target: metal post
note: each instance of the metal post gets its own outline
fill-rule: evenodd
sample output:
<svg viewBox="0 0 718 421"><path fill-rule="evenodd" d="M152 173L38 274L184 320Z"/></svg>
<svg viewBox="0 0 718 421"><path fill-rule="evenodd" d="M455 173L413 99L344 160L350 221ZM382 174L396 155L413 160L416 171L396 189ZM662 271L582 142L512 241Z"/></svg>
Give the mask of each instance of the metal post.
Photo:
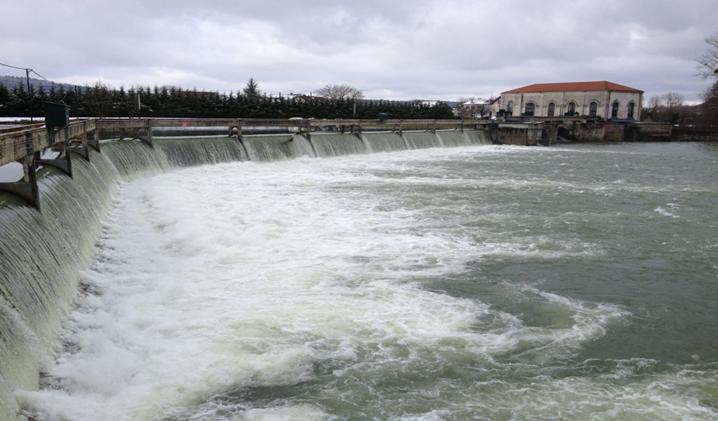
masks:
<svg viewBox="0 0 718 421"><path fill-rule="evenodd" d="M33 119L32 102L32 98L30 95L30 88L29 73L31 69L25 69L26 71L27 94L28 96L28 107L30 115L30 119L31 123L33 123Z"/></svg>

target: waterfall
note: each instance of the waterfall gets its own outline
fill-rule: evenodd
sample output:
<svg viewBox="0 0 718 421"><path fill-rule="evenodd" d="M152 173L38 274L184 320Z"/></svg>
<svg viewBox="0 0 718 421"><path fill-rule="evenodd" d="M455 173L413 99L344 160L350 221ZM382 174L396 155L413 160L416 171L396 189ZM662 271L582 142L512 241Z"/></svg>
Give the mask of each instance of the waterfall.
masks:
<svg viewBox="0 0 718 421"><path fill-rule="evenodd" d="M373 153L380 152L386 152L402 150L406 150L407 148L406 143L403 137L397 133L366 133L362 135L369 152Z"/></svg>
<svg viewBox="0 0 718 421"><path fill-rule="evenodd" d="M216 137L212 138L195 138L163 139L154 143L164 157L164 162L167 167L182 167L238 161L245 161L248 159L239 141L235 138L221 137Z"/></svg>
<svg viewBox="0 0 718 421"><path fill-rule="evenodd" d="M89 267L96 250L96 242L102 231L102 224L112 208L112 197L119 183L153 175L176 168L233 161L276 161L303 157L326 157L444 146L463 146L491 143L485 131L450 132L424 132L344 134L313 134L309 137L299 134L245 136L241 138L221 137L166 139L156 138L153 146L134 140L102 142L102 152L91 151L89 161L72 154L73 178L52 168L44 168L38 172L42 212L18 203L15 199L0 201L0 330L0 419L15 420L20 407L12 394L16 389L33 390L40 388L40 374L63 345L60 340L63 326L79 294L86 294L80 284L80 272Z"/></svg>
<svg viewBox="0 0 718 421"><path fill-rule="evenodd" d="M270 136L248 136L244 137L243 143L246 148L248 157L250 161L268 162L292 159L297 156L296 152L297 146L293 143L295 136L289 135L272 135Z"/></svg>
<svg viewBox="0 0 718 421"><path fill-rule="evenodd" d="M10 206L0 211L0 294L0 411L1 419L13 419L19 408L12 394L15 389L35 389L39 387L39 374L45 365L51 362L55 352L61 345L58 341L65 320L78 293L79 271L87 268L94 253L95 243L101 232L101 224L111 207L113 193L118 180L116 171L104 155L92 151L91 163L73 156L73 179L53 169L43 170L39 182L43 212L24 206Z"/></svg>
<svg viewBox="0 0 718 421"><path fill-rule="evenodd" d="M367 150L362 141L358 136L351 134L320 134L311 136L311 141L318 156L323 157L330 157L346 155L359 154L367 153Z"/></svg>
<svg viewBox="0 0 718 421"><path fill-rule="evenodd" d="M404 137L406 138L408 149L421 149L441 147L444 146L441 141L441 138L435 134L430 132L405 132Z"/></svg>
<svg viewBox="0 0 718 421"><path fill-rule="evenodd" d="M114 165L119 175L126 180L130 180L159 173L163 171L163 166L161 158L149 145L137 141L130 140L126 141L120 141L104 144L102 148L103 155L106 155Z"/></svg>
<svg viewBox="0 0 718 421"><path fill-rule="evenodd" d="M457 131L437 131L436 134L440 139L444 147L453 147L492 144L490 137L486 131L469 130L461 132Z"/></svg>

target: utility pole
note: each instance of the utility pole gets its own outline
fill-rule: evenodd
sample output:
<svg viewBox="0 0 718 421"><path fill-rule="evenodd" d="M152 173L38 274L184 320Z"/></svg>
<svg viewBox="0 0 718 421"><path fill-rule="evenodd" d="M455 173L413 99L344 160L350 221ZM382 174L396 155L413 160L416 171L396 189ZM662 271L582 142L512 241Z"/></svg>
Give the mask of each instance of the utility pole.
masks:
<svg viewBox="0 0 718 421"><path fill-rule="evenodd" d="M28 107L30 115L30 120L32 124L33 122L32 99L33 99L30 94L31 94L30 88L29 73L31 69L27 68L26 69L26 77L27 89L28 103Z"/></svg>

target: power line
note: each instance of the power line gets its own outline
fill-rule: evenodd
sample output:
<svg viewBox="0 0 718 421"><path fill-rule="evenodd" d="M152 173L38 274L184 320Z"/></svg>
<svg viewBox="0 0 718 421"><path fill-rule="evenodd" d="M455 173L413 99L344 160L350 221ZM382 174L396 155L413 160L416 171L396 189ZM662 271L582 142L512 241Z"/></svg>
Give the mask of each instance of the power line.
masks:
<svg viewBox="0 0 718 421"><path fill-rule="evenodd" d="M25 70L27 74L32 73L38 76L38 77L46 82L50 83L54 85L58 85L58 84L46 78L38 73L34 70L29 68L26 68L0 63L0 66L21 70Z"/></svg>
<svg viewBox="0 0 718 421"><path fill-rule="evenodd" d="M26 74L26 79L28 94L30 93L30 75L31 70L35 74L46 80L45 78L41 76L33 70L28 68L23 68L2 63L0 63L3 66L20 70L25 70ZM28 105L30 116L30 120L32 124L33 121L33 114L32 99L29 94L27 99ZM53 82L47 81L51 83Z"/></svg>
<svg viewBox="0 0 718 421"><path fill-rule="evenodd" d="M24 70L28 71L29 70L33 70L31 69L23 68L6 64L2 63L0 63L0 65L7 67L16 69L20 70Z"/></svg>
<svg viewBox="0 0 718 421"><path fill-rule="evenodd" d="M31 69L30 70L30 71L39 77L43 80L47 82L52 84L56 85L58 84L54 82L47 79L35 71Z"/></svg>

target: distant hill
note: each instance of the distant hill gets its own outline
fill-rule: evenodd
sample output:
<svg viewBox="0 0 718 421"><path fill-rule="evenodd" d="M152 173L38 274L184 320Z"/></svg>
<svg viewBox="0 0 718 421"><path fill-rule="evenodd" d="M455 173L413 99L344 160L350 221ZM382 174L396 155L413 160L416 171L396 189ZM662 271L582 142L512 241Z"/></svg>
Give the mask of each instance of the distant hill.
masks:
<svg viewBox="0 0 718 421"><path fill-rule="evenodd" d="M60 83L56 83L50 82L43 80L34 78L30 78L29 81L31 86L35 89L42 87L46 90L50 90L53 86L57 91L61 85L66 91L75 89L76 85ZM0 84L10 89L16 88L19 84L26 88L27 86L27 81L26 77L8 76L0 76Z"/></svg>

